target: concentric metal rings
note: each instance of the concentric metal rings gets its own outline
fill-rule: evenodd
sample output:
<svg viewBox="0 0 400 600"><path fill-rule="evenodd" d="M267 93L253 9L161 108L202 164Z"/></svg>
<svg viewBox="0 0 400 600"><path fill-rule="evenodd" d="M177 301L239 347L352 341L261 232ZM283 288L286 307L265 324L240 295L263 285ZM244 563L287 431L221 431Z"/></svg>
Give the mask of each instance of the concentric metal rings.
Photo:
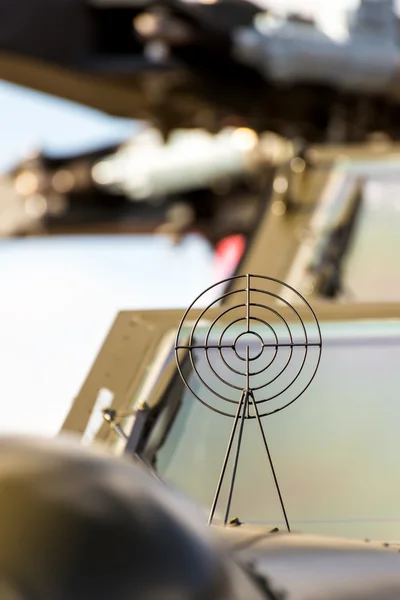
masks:
<svg viewBox="0 0 400 600"><path fill-rule="evenodd" d="M178 369L186 386L199 401L212 410L226 416L235 417L235 407L240 401L243 390L251 391L261 417L280 411L291 404L304 393L315 376L320 362L322 343L320 327L316 315L307 300L293 288L276 279L255 275L244 275L230 278L211 286L196 298L182 318L176 337L175 352ZM228 283L232 283L233 289L215 297L219 285L225 289ZM188 360L193 368L188 376L183 363ZM214 294L212 299L204 308L204 302L209 294ZM286 299L288 293L297 300L292 304ZM230 303L227 309L221 301ZM247 418L255 418L249 413Z"/></svg>

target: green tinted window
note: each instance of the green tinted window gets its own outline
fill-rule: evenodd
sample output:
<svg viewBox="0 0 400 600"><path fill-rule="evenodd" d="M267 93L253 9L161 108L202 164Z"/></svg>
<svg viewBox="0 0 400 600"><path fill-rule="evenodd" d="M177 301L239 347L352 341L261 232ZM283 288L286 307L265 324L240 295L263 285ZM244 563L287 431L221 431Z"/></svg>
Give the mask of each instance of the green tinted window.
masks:
<svg viewBox="0 0 400 600"><path fill-rule="evenodd" d="M400 402L398 395L400 372L400 321L372 322L322 324L323 351L319 370L310 388L293 405L262 420L280 483L292 529L356 537L365 536L378 539L400 539L400 456L398 450L398 434L400 419ZM233 420L210 410L197 401L190 392L185 390L181 408L165 442L157 456L157 467L160 474L206 508L211 506ZM256 421L248 421L246 425L231 515L248 522L261 522L284 527L283 520ZM200 372L206 360L203 354L196 363ZM190 383L195 391L199 389L197 379L192 375ZM223 518L224 501L216 512L216 518ZM210 402L218 406L218 402L209 395Z"/></svg>

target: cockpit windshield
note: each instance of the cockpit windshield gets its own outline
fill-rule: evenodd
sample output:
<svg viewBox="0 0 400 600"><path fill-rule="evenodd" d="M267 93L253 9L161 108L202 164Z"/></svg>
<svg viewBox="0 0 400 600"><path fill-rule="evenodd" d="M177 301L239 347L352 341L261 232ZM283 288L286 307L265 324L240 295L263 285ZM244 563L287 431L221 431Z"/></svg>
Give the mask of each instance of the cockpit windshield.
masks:
<svg viewBox="0 0 400 600"><path fill-rule="evenodd" d="M298 401L284 410L265 418L263 423L292 530L395 541L400 539L400 523L398 459L398 424L400 420L400 406L397 395L398 383L398 353L400 349L400 320L370 320L336 323L322 322L323 351L319 370L312 384ZM177 413L167 427L154 457L156 469L160 476L207 509L211 507L233 420L203 406L177 377L166 393L164 407L179 400ZM242 521L285 527L264 448L255 421L249 421L245 429L231 513ZM200 371L204 367L207 357L203 354L195 364ZM188 382L196 392L197 379L192 370ZM224 501L216 512L216 519L223 518ZM221 497L227 493L227 483Z"/></svg>
<svg viewBox="0 0 400 600"><path fill-rule="evenodd" d="M366 153L365 156L350 157L345 155L336 159L329 173L315 209L307 226L307 233L295 252L289 269L284 280L307 296L311 293L316 297L334 298L344 302L396 302L400 297L396 257L400 249L400 239L397 233L400 216L400 206L399 195L400 187L399 168L400 164L398 154L384 157ZM326 165L322 160L316 172L322 178Z"/></svg>
<svg viewBox="0 0 400 600"><path fill-rule="evenodd" d="M388 181L383 181L378 178L372 179L365 185L362 205L357 224L354 241L343 264L343 288L346 297L353 301L397 301L400 297L400 284L398 276L398 257L400 249L400 238L398 234L400 219L400 179L397 173Z"/></svg>

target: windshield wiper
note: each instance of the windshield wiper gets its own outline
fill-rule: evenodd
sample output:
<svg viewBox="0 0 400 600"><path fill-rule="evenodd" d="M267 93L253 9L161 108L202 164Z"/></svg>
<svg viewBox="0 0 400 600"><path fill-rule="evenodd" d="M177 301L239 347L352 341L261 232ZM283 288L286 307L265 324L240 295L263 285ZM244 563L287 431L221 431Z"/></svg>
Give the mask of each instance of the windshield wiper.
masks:
<svg viewBox="0 0 400 600"><path fill-rule="evenodd" d="M286 279L286 283L296 289L302 294L307 296L311 294L329 297L335 297L341 288L341 266L350 244L362 203L363 182L361 178L342 169L338 166L331 174L319 203L312 217L304 239L299 247Z"/></svg>
<svg viewBox="0 0 400 600"><path fill-rule="evenodd" d="M314 263L311 268L315 278L315 284L314 293L325 298L336 298L342 291L342 269L343 261L347 254L352 243L356 229L363 202L361 186L358 186L356 192L351 198L344 212L339 221L326 235L321 241L320 251L317 255Z"/></svg>

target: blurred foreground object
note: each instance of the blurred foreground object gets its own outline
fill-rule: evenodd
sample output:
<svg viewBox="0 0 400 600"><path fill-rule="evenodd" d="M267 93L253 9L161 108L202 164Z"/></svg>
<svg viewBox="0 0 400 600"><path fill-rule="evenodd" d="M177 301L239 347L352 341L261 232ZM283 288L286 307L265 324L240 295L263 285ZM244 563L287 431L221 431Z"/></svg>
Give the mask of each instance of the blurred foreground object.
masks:
<svg viewBox="0 0 400 600"><path fill-rule="evenodd" d="M2 534L0 554L0 586L2 600L52 600L125 599L149 600L178 598L182 600L225 600L239 598L259 600L262 596L248 576L220 553L196 521L196 511L142 469L111 458L101 450L88 450L69 440L41 440L5 437L0 440L0 519ZM1 586L7 587L5 595ZM14 594L6 594L9 588Z"/></svg>
<svg viewBox="0 0 400 600"><path fill-rule="evenodd" d="M0 0L0 77L7 80L88 105L112 114L151 122L166 134L177 128L201 127L216 133L226 124L240 123L257 131L271 130L288 137L301 136L310 141L360 141L373 131L385 131L398 140L400 133L398 106L400 99L400 45L398 37L399 25L392 0L361 0L359 7L347 15L337 15L337 26L315 22L292 13L284 18L262 8L259 3L236 0L218 0L214 2L123 0L64 0L54 3L41 0L32 5L26 0Z"/></svg>
<svg viewBox="0 0 400 600"><path fill-rule="evenodd" d="M258 135L249 128L226 128L216 135L200 130L175 131L166 143L158 130L145 129L134 138L120 145L72 156L54 157L39 153L18 164L2 178L3 190L0 202L13 208L14 219L4 220L0 235L5 237L25 234L99 232L135 233L152 232L166 233L178 239L187 232L201 232L214 246L226 236L237 234L248 235L254 228L268 201L273 171L278 165L287 163L293 157L293 144L273 134Z"/></svg>
<svg viewBox="0 0 400 600"><path fill-rule="evenodd" d="M228 277L238 269L243 273L268 273L290 284L306 296L373 301L399 300L395 257L399 250L400 205L397 199L399 192L400 145L381 134L359 144L323 144L303 145L301 140L290 141L270 132L259 134L246 127L224 128L219 134L210 134L203 130L176 130L165 143L160 131L150 128L122 144L82 154L60 157L38 154L20 163L0 180L0 237L36 235L122 233L136 234L153 233L166 235L178 244L186 234L201 234L215 250L216 278Z"/></svg>
<svg viewBox="0 0 400 600"><path fill-rule="evenodd" d="M398 550L371 543L362 543L346 540L270 532L265 528L247 528L233 523L229 528L214 528L215 540L201 524L194 508L140 466L114 459L99 449L86 449L69 440L44 440L3 437L0 441L0 521L2 532L0 555L0 591L4 600L86 600L91 597L100 600L172 600L292 600L396 600L400 595L399 555Z"/></svg>

